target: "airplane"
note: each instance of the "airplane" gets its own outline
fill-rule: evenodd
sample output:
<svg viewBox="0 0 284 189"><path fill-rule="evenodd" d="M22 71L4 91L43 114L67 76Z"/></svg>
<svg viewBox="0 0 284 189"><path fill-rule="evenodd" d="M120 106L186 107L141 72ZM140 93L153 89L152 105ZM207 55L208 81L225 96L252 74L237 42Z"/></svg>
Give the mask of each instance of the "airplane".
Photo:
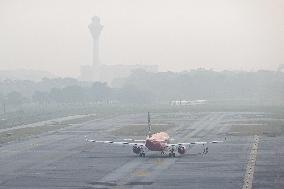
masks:
<svg viewBox="0 0 284 189"><path fill-rule="evenodd" d="M86 141L89 142L101 143L110 144L123 145L127 145L132 146L132 151L140 157L145 157L145 152L146 150L151 151L157 151L162 153L160 154L165 154L165 152L169 152L169 157L176 157L176 153L174 152L178 152L181 156L182 155L186 153L186 149L193 145L203 145L204 149L203 150L203 154L207 154L208 152L208 147L205 148L205 145L209 143L215 144L216 143L222 143L223 141L200 142L176 143L170 143L171 140L169 136L166 132L160 132L152 134L151 127L150 113L148 111L148 134L145 140L123 139L127 141L122 141L124 142L107 141L91 140L86 137ZM126 142L130 140L132 142Z"/></svg>

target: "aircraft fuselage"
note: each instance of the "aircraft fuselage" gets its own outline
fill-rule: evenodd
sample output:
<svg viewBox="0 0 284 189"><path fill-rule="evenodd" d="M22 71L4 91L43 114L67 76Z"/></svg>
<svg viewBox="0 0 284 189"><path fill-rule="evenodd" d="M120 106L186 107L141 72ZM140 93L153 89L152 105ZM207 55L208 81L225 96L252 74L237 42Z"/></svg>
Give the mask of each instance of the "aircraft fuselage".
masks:
<svg viewBox="0 0 284 189"><path fill-rule="evenodd" d="M147 139L145 145L150 151L164 151L166 148L166 143L162 141L158 141L152 140Z"/></svg>
<svg viewBox="0 0 284 189"><path fill-rule="evenodd" d="M168 134L164 132L160 132L160 133L153 134L152 136L147 138L145 144L146 147L151 151L165 151L167 147L167 143L169 142L169 136Z"/></svg>

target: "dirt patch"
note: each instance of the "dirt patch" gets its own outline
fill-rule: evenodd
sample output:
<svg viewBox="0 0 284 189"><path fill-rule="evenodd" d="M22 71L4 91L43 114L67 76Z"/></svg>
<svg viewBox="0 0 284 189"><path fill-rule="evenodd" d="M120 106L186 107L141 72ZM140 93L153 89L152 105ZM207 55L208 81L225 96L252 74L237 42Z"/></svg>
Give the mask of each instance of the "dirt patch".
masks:
<svg viewBox="0 0 284 189"><path fill-rule="evenodd" d="M30 127L26 128L18 129L13 130L0 133L0 144L2 144L13 141L17 141L25 139L34 135L38 135L43 133L49 131L62 128L69 126L70 125L61 124L63 125L50 126L52 125L47 126L35 127Z"/></svg>
<svg viewBox="0 0 284 189"><path fill-rule="evenodd" d="M23 140L33 136L39 135L49 131L52 131L64 128L72 125L75 124L81 123L92 120L96 118L96 116L90 115L92 116L88 116L71 120L68 120L60 122L53 122L49 124L46 124L42 126L30 127L20 128L14 129L0 133L0 144L9 143L7 142Z"/></svg>

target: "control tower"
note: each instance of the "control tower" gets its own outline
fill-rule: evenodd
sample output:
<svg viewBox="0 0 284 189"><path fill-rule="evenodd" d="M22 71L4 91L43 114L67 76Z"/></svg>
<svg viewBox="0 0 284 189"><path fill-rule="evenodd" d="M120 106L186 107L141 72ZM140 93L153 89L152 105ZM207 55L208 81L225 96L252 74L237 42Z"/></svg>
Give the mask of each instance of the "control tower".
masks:
<svg viewBox="0 0 284 189"><path fill-rule="evenodd" d="M103 28L103 25L101 25L100 20L100 18L96 16L94 16L91 23L88 27L92 36L93 40L93 67L96 67L100 65L99 50L99 39L101 32Z"/></svg>
<svg viewBox="0 0 284 189"><path fill-rule="evenodd" d="M103 27L103 26L100 22L100 18L96 16L93 16L91 22L88 26L88 27L93 39L93 53L92 65L85 65L81 66L81 72L80 79L84 81L101 82L107 82L110 86L114 79L118 79L125 78L132 74L132 72L138 69L142 69L149 72L157 72L158 70L158 66L154 65L138 65L140 64L132 65L117 64L109 65L105 64L102 62L100 62L99 49L99 40Z"/></svg>

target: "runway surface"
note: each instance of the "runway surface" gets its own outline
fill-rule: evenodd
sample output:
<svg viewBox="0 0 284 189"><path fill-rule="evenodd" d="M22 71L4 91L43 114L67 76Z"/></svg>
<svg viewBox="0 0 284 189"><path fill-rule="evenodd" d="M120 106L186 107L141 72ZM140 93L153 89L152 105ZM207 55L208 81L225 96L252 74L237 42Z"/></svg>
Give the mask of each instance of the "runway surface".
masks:
<svg viewBox="0 0 284 189"><path fill-rule="evenodd" d="M233 188L244 188L248 164L251 157L252 146L256 136L229 136L230 126L223 122L230 121L238 121L243 113L253 117L258 113L218 112L210 113L156 113L152 115L153 127L155 123L165 123L173 126L167 131L175 138L175 142L185 142L219 140L224 140L226 135L226 142L219 144L209 144L209 154L202 155L203 146L194 146L184 155L172 159L155 152L147 152L145 158L141 158L134 154L130 146L123 147L104 144L87 143L84 136L98 140L118 140L135 136L118 136L116 131L132 124L147 123L147 114L130 114L101 120L97 120L51 132L22 141L14 142L0 147L0 188L22 189L73 188L89 189L98 188L206 188L226 189ZM252 181L252 188L284 188L284 140L283 136L270 137L260 136L258 146ZM144 138L142 133L139 139Z"/></svg>

